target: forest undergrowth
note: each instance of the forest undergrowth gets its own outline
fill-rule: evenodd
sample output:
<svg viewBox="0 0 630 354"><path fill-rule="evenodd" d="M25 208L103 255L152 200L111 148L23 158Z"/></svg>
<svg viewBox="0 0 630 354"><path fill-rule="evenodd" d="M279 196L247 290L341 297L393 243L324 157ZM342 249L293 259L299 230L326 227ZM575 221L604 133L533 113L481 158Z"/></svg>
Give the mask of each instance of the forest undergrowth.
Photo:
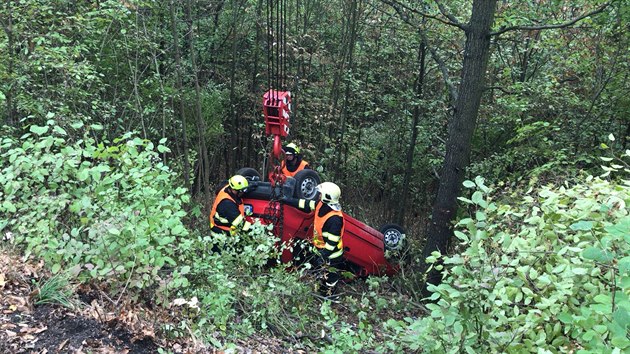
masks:
<svg viewBox="0 0 630 354"><path fill-rule="evenodd" d="M459 200L464 210L455 228L456 244L451 255L434 254L428 261L444 273L443 284L431 288L433 295L425 302L418 296L423 274L418 274L418 249L413 246L401 262L401 272L392 278L372 277L346 282L338 301L323 301L311 295L317 278L308 267L269 266L280 254L267 227L256 223L253 232L228 240L218 240L191 226L191 220L206 219L177 182L177 175L162 163L158 153L170 150L163 141L156 145L128 134L111 142L97 143L87 132L81 140L68 139L65 130L51 121L45 126L34 126L19 139L6 136L0 143L2 200L0 226L4 251L0 290L14 293L15 302L2 303L4 314L16 313L31 316L42 308L78 308L92 322L136 333L132 336L161 352L246 351L256 343L265 343L267 351L278 352L474 352L621 352L628 349L630 262L628 151L604 159L606 172L599 176L583 174L561 183L543 185L534 183L524 188L496 193L481 176L464 182L467 192ZM3 339L17 338L15 316L5 316ZM18 276L12 264L17 259L26 260L37 269ZM130 344L110 336L101 347L131 350ZM76 125L74 129L97 133L101 127ZM209 250L219 241L224 251L218 255ZM72 342L75 349L84 342Z"/></svg>

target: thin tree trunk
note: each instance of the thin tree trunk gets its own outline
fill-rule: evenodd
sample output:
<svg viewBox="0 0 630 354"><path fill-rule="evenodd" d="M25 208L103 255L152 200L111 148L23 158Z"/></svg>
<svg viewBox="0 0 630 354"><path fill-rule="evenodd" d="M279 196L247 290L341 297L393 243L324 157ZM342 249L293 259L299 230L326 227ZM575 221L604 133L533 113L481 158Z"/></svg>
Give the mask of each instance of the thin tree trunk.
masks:
<svg viewBox="0 0 630 354"><path fill-rule="evenodd" d="M353 65L354 49L356 41L359 18L360 12L358 2L359 0L349 0L350 4L347 15L351 15L346 27L343 43L345 48L339 69L335 78L335 83L333 86L333 97L334 97L332 113L336 112L339 98L339 94L336 91L335 86L340 86L347 67L352 71ZM342 180L341 175L341 166L345 165L344 158L344 141L346 129L347 113L347 103L350 92L350 83L347 81L344 93L344 101L340 116L340 120L339 124L340 130L336 140L334 175L336 180Z"/></svg>
<svg viewBox="0 0 630 354"><path fill-rule="evenodd" d="M440 183L432 214L432 219L428 229L427 241L423 250L423 259L427 259L435 250L445 255L453 232L452 223L457 211L457 198L460 192L466 169L469 163L472 139L485 82L485 74L489 57L490 33L496 9L497 0L473 0L471 20L466 28L466 38L462 76L454 111L454 115L449 123L449 132L446 147L446 155L440 178ZM427 288L429 284L438 285L441 281L441 273L434 268L427 274L427 282L423 290L423 295L427 297L430 293Z"/></svg>
<svg viewBox="0 0 630 354"><path fill-rule="evenodd" d="M227 130L230 135L230 142L228 148L232 153L227 168L228 172L231 173L231 171L236 169L235 166L238 166L240 161L240 156L242 153L241 147L239 143L239 115L237 111L236 94L235 92L237 83L236 84L237 58L237 50L238 46L237 39L237 23L238 15L236 0L232 0L233 23L231 46L230 78L229 91L229 105L230 109L229 116L230 123Z"/></svg>
<svg viewBox="0 0 630 354"><path fill-rule="evenodd" d="M412 132L406 156L406 163L403 181L402 192L395 217L396 222L401 225L404 224L405 213L409 191L410 182L413 176L413 164L415 148L418 134L418 125L421 114L419 104L414 104L411 131ZM415 85L416 96L419 100L423 98L423 91L425 72L426 46L424 40L422 40L419 47L418 58L419 70Z"/></svg>
<svg viewBox="0 0 630 354"><path fill-rule="evenodd" d="M264 14L263 4L263 0L259 0L257 3L257 12L261 17L257 19L256 32L256 40L254 45L253 58L251 92L253 97L257 97L253 102L252 112L260 112L262 98L259 86L258 73L262 51L260 47L260 43L263 43L263 30L260 24L262 23L262 14ZM256 135L254 129L255 124L248 124L248 131L247 155L249 158L247 165L258 167L259 161L259 156L256 151L255 141L253 140L253 136ZM258 117L258 115L254 115L254 117ZM253 157L253 165L252 162L252 155Z"/></svg>
<svg viewBox="0 0 630 354"><path fill-rule="evenodd" d="M201 97L196 58L195 39L195 31L192 16L192 0L187 0L186 14L189 28L188 33L188 38L192 73L195 87L195 112L198 135L198 149L200 162L200 179L203 187L204 195L204 205L205 207L204 214L210 213L210 190L209 186L210 168L208 153L205 138L205 132L206 130L204 117L202 116L201 103Z"/></svg>
<svg viewBox="0 0 630 354"><path fill-rule="evenodd" d="M15 122L13 106L13 101L14 79L13 81L14 49L13 20L12 13L11 0L6 1L8 17L7 15L6 22L2 19L2 25L7 37L8 43L8 55L7 72L9 80L9 87L6 93L6 103L7 119L6 121L7 125L12 126Z"/></svg>
<svg viewBox="0 0 630 354"><path fill-rule="evenodd" d="M183 163L183 170L184 184L191 194L192 194L189 172L190 170L190 164L188 154L187 129L182 88L183 88L182 79L182 72L181 55L179 43L179 35L177 30L175 0L170 0L170 10L172 31L175 62L176 84L176 92L173 96L173 101L178 100L179 117L180 117L182 125L182 132L181 139Z"/></svg>

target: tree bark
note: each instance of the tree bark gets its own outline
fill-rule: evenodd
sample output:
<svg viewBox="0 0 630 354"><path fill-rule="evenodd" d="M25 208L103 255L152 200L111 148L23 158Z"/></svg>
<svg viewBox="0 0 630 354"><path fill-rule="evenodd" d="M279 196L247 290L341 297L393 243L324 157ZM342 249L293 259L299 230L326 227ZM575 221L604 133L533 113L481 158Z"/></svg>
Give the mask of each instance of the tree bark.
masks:
<svg viewBox="0 0 630 354"><path fill-rule="evenodd" d="M205 122L201 108L201 97L196 58L195 39L195 31L192 16L192 0L188 0L186 10L186 14L189 28L188 33L188 39L190 50L191 69L195 87L195 112L198 135L198 149L200 162L200 179L203 187L204 195L204 214L210 213L210 187L209 189L210 167L208 153L205 138L205 130L206 132Z"/></svg>
<svg viewBox="0 0 630 354"><path fill-rule="evenodd" d="M457 209L457 198L460 192L465 172L470 160L471 144L485 83L485 74L487 67L489 55L491 27L493 23L496 10L496 0L474 0L469 24L465 28L466 39L462 75L452 119L449 123L449 132L446 147L446 155L440 177L440 184L432 212L432 219L429 225L427 239L423 252L423 259L427 259L435 250L445 255L453 232L452 225ZM428 284L438 285L441 281L441 272L434 268L427 275L427 279L423 292L424 297L430 295Z"/></svg>
<svg viewBox="0 0 630 354"><path fill-rule="evenodd" d="M403 178L403 182L401 198L397 208L395 217L396 223L402 225L404 220L410 182L413 175L413 164L415 148L418 134L418 125L421 114L419 104L414 104L411 131L412 134L406 156L406 164ZM418 58L419 72L415 84L416 98L420 100L423 98L423 91L425 72L426 50L426 43L422 40L419 47Z"/></svg>
<svg viewBox="0 0 630 354"><path fill-rule="evenodd" d="M346 182L346 171L341 169L341 166L347 166L348 160L348 149L345 142L348 120L348 107L350 99L350 87L353 85L349 82L346 82L343 99L343 107L341 107L341 131L337 143L337 153L335 174L336 180ZM348 25L349 29L348 42L347 50L344 61L347 65L348 69L353 76L354 74L354 48L357 41L357 35L359 24L359 19L363 10L361 4L356 0L352 0L350 6L351 21Z"/></svg>
<svg viewBox="0 0 630 354"><path fill-rule="evenodd" d="M192 193L189 174L190 168L190 164L188 155L187 128L184 105L182 87L182 72L181 55L179 43L179 35L177 30L175 0L171 0L169 5L170 9L171 22L173 41L173 52L175 59L176 95L174 94L173 100L178 102L179 116L181 120L182 126L181 144L182 144L184 186Z"/></svg>
<svg viewBox="0 0 630 354"><path fill-rule="evenodd" d="M6 22L2 20L2 25L8 40L7 47L8 45L8 55L7 72L9 80L8 89L5 96L6 100L7 119L6 124L12 127L15 122L13 106L13 94L14 86L13 73L14 57L13 59L14 49L13 21L11 3L10 0L6 2L8 17L7 15Z"/></svg>

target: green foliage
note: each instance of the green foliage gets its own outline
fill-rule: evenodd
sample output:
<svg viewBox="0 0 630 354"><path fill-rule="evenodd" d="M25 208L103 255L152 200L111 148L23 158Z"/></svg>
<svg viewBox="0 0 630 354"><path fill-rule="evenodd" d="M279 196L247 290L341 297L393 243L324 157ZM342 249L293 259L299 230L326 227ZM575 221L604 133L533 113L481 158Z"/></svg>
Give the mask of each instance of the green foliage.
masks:
<svg viewBox="0 0 630 354"><path fill-rule="evenodd" d="M519 193L522 199L520 203L509 205L492 201L490 191L481 178L463 184L474 191L470 198L459 198L469 209L472 215L459 221L455 233L459 244L453 256L433 255L430 260L445 276L443 283L431 288L433 303L426 305L432 315L418 320L406 320L409 326L401 337L409 349L421 349L433 352L523 352L550 351L596 353L625 351L629 349L628 328L630 309L630 212L630 183L627 172L621 171L623 178L617 182L590 176L584 177L574 185L546 186ZM404 328L404 322L392 322L392 330Z"/></svg>
<svg viewBox="0 0 630 354"><path fill-rule="evenodd" d="M57 273L47 280L35 284L36 288L35 294L33 298L36 305L51 304L58 304L70 308L74 307L73 297L74 295L74 290L69 281L70 277L70 273Z"/></svg>
<svg viewBox="0 0 630 354"><path fill-rule="evenodd" d="M16 243L25 245L27 255L33 253L42 257L54 270L79 265L85 271L84 276L103 280L122 279L137 287L144 287L156 281L158 272L167 265L175 265L176 241L189 233L181 222L186 213L181 208L188 199L184 188L172 188L174 174L159 161L157 150L164 151L167 147L126 135L112 143L95 141L88 133L99 131L99 126L89 127L81 140L74 142L69 141L67 131L49 120L46 126L31 125L30 132L17 139L6 137L1 142L2 169L0 180L2 203L0 207L0 228L14 232Z"/></svg>
<svg viewBox="0 0 630 354"><path fill-rule="evenodd" d="M175 268L171 278L167 279L170 287L180 299L190 299L179 303L184 304L195 311L184 311L181 321L192 328L198 336L218 347L224 346L215 336L219 333L226 338L234 338L263 330L288 335L304 330L309 319L308 313L312 304L303 300L309 298L310 286L299 280L302 273L298 271L289 274L283 267L274 266L279 261L280 251L276 246L278 239L271 235L269 226L264 226L256 222L249 233L243 233L227 238L222 238L215 235L190 237L180 245L182 266ZM221 251L215 254L211 251L216 244ZM170 326L176 328L182 324Z"/></svg>
<svg viewBox="0 0 630 354"><path fill-rule="evenodd" d="M324 302L320 308L320 313L323 319L322 327L320 335L329 339L330 343L323 348L323 353L343 353L367 351L374 348L379 352L390 352L394 348L386 347L388 343L380 343L376 333L381 324L381 314L404 309L403 304L396 299L396 295L389 293L381 293L377 290L382 290L390 279L384 278L370 278L366 280L368 287L360 296L343 298L343 302L350 312L356 316L356 322L350 323L340 320L338 311L334 310L329 302Z"/></svg>

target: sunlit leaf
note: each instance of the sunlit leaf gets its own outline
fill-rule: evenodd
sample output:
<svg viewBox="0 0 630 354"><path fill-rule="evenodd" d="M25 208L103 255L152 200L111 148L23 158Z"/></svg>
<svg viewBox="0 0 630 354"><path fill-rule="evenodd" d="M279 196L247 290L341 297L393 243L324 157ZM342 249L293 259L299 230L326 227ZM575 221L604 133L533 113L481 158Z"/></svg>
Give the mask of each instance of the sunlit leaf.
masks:
<svg viewBox="0 0 630 354"><path fill-rule="evenodd" d="M31 125L29 131L33 133L38 135L42 135L48 132L49 128L48 126L41 127L36 125Z"/></svg>

